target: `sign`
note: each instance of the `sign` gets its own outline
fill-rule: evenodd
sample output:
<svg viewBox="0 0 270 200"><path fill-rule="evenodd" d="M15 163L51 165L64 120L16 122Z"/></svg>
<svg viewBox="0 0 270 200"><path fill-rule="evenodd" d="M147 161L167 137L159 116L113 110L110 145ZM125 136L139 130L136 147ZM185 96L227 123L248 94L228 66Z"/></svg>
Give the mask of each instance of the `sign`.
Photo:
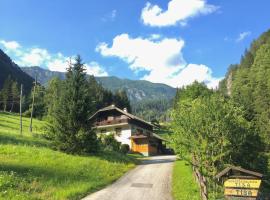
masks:
<svg viewBox="0 0 270 200"><path fill-rule="evenodd" d="M261 181L262 180L252 179L229 179L225 181L224 184L225 187L229 187L244 188L253 188L258 189L260 187Z"/></svg>
<svg viewBox="0 0 270 200"><path fill-rule="evenodd" d="M254 189L243 189L239 188L237 189L229 188L225 188L225 190L224 194L230 196L235 196L250 197L257 197L258 193L258 190Z"/></svg>
<svg viewBox="0 0 270 200"><path fill-rule="evenodd" d="M263 174L238 167L234 166L231 166L226 168L216 175L216 179L219 181L224 183L225 191L224 190L225 199L228 200L256 200L260 194L260 191L259 193L261 182L262 182Z"/></svg>

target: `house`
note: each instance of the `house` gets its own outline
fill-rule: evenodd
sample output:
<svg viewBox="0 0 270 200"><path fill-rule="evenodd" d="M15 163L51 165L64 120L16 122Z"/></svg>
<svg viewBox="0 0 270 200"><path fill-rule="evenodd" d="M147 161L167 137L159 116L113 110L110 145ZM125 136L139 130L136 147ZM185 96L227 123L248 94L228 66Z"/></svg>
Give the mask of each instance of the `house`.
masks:
<svg viewBox="0 0 270 200"><path fill-rule="evenodd" d="M131 152L135 152L140 153L146 156L159 154L163 152L164 147L162 143L163 139L159 136L153 132L154 128L154 125L140 118L135 116L130 113L128 113L127 109L121 109L113 105L100 109L89 119L93 122L97 132L97 135L103 134L107 134L114 133L116 140L124 144L128 144Z"/></svg>

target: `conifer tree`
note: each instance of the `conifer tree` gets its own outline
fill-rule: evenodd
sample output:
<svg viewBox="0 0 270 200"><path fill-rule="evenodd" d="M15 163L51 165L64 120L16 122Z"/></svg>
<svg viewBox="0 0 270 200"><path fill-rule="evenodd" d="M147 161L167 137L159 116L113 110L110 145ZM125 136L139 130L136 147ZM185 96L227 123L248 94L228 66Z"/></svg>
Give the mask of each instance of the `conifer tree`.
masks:
<svg viewBox="0 0 270 200"><path fill-rule="evenodd" d="M12 80L10 76L8 76L8 77L5 81L3 86L2 93L3 108L4 112L7 110L8 106L12 99L11 94L11 90Z"/></svg>
<svg viewBox="0 0 270 200"><path fill-rule="evenodd" d="M57 99L55 105L54 110L51 114L52 120L52 125L50 130L53 134L52 137L56 148L64 151L70 153L84 153L93 152L97 150L97 144L95 132L93 131L91 123L89 122L89 118L95 110L92 100L88 91L88 85L86 77L85 68L80 57L81 56L77 56L74 64L70 64L67 71L66 79L63 84L63 90L61 91L59 99Z"/></svg>
<svg viewBox="0 0 270 200"><path fill-rule="evenodd" d="M20 94L18 86L18 83L15 81L13 81L11 85L11 105L10 112L13 112L15 106L19 104L19 98Z"/></svg>

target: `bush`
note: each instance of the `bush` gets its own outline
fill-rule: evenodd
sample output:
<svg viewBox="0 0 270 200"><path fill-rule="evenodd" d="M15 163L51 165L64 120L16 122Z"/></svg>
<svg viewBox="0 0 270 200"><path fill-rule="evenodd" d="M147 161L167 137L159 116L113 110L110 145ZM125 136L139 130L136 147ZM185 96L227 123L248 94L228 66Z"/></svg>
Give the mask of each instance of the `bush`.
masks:
<svg viewBox="0 0 270 200"><path fill-rule="evenodd" d="M114 151L115 151L119 152L120 150L120 145L121 143L116 140L114 136L114 134L110 134L108 135L102 135L101 140L102 145L103 145L105 150Z"/></svg>
<svg viewBox="0 0 270 200"><path fill-rule="evenodd" d="M124 154L127 154L129 152L130 148L128 144L121 144L120 148L120 152Z"/></svg>

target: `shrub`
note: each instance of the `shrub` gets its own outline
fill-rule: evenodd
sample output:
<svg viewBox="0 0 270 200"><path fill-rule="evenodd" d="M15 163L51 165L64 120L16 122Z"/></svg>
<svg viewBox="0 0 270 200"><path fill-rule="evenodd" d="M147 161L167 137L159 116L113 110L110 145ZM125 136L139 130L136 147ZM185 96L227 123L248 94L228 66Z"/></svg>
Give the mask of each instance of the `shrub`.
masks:
<svg viewBox="0 0 270 200"><path fill-rule="evenodd" d="M122 144L116 140L114 136L114 134L110 134L108 135L102 135L101 140L102 145L103 145L105 150L114 151L115 151L119 152L120 148L120 144Z"/></svg>
<svg viewBox="0 0 270 200"><path fill-rule="evenodd" d="M121 144L120 148L120 152L124 154L127 154L129 152L130 148L128 144Z"/></svg>

